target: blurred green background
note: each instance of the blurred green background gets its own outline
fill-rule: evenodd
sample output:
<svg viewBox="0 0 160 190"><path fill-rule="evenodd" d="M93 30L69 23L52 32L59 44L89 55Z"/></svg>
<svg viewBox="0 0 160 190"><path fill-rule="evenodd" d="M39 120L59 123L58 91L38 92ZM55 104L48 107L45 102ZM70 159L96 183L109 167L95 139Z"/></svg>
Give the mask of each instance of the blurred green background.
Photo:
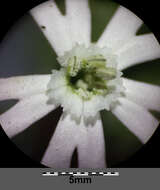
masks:
<svg viewBox="0 0 160 190"><path fill-rule="evenodd" d="M58 69L59 65L56 60L56 54L44 36L31 16L27 13L24 17L17 21L17 23L10 29L0 46L0 77L14 76L36 74L50 74L52 69ZM101 111L101 115L104 126L104 131L106 147L106 159L109 167L113 167L117 164L131 157L142 145L140 141L111 113L107 111ZM52 112L45 117L38 121L23 132L13 137L12 141L25 153L29 155L36 160L40 161L49 142L49 141L53 134L63 109L59 108ZM92 16L92 41L96 42L100 36L112 16L115 12L118 6L115 2L108 0L89 0ZM129 78L140 81L148 82L148 83L160 85L160 60L156 60L138 65L127 69L123 71L123 76ZM7 110L17 102L16 100L0 101L0 114ZM136 34L138 35L151 32L146 25L143 25ZM64 15L65 13L65 9L64 0L56 0L58 6ZM76 149L72 160L71 167L77 167L77 160ZM160 118L160 113L152 112L156 117Z"/></svg>

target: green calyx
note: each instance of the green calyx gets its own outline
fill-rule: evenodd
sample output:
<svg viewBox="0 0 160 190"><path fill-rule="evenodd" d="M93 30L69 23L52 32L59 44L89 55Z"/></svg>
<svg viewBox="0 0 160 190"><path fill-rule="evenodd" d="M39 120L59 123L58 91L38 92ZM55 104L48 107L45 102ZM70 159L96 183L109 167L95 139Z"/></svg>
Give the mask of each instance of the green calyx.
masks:
<svg viewBox="0 0 160 190"><path fill-rule="evenodd" d="M109 89L107 86L107 82L110 80L114 79L116 76L116 70L115 68L107 67L107 61L102 55L98 55L96 56L90 57L86 59L78 60L76 56L73 57L69 59L67 68L67 78L69 86L72 88L73 92L74 92L81 96L83 100L89 100L94 95L101 95L105 96L109 93Z"/></svg>

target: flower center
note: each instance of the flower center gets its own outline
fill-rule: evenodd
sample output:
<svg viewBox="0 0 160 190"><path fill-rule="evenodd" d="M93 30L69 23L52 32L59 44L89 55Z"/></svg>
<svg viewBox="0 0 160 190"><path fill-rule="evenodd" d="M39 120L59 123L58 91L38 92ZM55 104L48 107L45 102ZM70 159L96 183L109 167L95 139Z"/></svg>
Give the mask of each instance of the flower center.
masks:
<svg viewBox="0 0 160 190"><path fill-rule="evenodd" d="M72 57L68 60L67 73L67 79L74 92L80 96L84 100L89 100L94 95L102 95L104 96L108 94L110 90L107 86L107 82L110 80L114 79L116 76L116 69L111 67L107 67L107 60L102 56L104 55L96 55L80 60L76 57L77 56Z"/></svg>
<svg viewBox="0 0 160 190"><path fill-rule="evenodd" d="M98 111L105 109L110 110L112 104L115 105L118 97L122 96L124 90L121 77L122 73L117 69L117 58L110 49L106 47L100 48L93 44L88 47L83 46L77 44L72 50L65 52L63 56L59 56L58 60L61 66L61 70L53 70L50 80L47 87L47 93L50 103L61 105L63 108L63 110L69 112L74 118L78 118L82 116L82 115L88 118L96 115Z"/></svg>

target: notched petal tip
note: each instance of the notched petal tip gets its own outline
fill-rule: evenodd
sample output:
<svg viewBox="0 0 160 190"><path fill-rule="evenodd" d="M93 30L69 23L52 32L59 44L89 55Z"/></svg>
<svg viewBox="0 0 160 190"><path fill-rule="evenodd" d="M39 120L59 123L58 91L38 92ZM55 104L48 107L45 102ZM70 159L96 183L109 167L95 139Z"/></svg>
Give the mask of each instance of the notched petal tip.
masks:
<svg viewBox="0 0 160 190"><path fill-rule="evenodd" d="M142 24L142 20L139 18L133 13L124 7L122 6L120 6L115 13L111 19L109 23L104 31L98 42L98 45L103 47L107 43L109 47L116 50L117 49L121 49L122 46L129 40L134 36L135 36L138 29Z"/></svg>
<svg viewBox="0 0 160 190"><path fill-rule="evenodd" d="M153 134L158 126L159 122L158 121L149 111L142 107L130 101L125 98L120 98L119 100L120 104L113 109L112 112L130 131L137 136L142 143L146 143Z"/></svg>

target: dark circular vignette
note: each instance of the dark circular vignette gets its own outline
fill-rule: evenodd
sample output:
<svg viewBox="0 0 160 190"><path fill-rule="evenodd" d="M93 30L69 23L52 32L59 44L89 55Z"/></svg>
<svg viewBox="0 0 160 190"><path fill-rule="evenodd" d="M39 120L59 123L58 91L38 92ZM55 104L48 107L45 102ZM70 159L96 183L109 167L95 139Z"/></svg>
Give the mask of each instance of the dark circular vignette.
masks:
<svg viewBox="0 0 160 190"><path fill-rule="evenodd" d="M1 150L0 163L0 167L11 168L40 168L45 167L37 162L32 160L21 151L15 146L0 127L0 146ZM160 154L158 154L158 150L160 142L160 129L158 128L152 137L147 144L142 147L137 153L128 160L112 167L119 168L125 167L130 168L135 167L144 168L150 167L155 168L160 167ZM156 0L148 1L136 0L132 1L126 0L112 0L124 6L141 18L150 29L155 35L158 41L160 42L160 27L158 26L159 10L158 2ZM1 9L0 14L1 18L1 29L0 42L5 35L18 19L21 17L32 8L45 1L43 0L33 0L25 1L16 0L12 1L1 1ZM76 161L77 159L76 150L73 157L73 167L77 168ZM105 1L107 0L100 0Z"/></svg>

